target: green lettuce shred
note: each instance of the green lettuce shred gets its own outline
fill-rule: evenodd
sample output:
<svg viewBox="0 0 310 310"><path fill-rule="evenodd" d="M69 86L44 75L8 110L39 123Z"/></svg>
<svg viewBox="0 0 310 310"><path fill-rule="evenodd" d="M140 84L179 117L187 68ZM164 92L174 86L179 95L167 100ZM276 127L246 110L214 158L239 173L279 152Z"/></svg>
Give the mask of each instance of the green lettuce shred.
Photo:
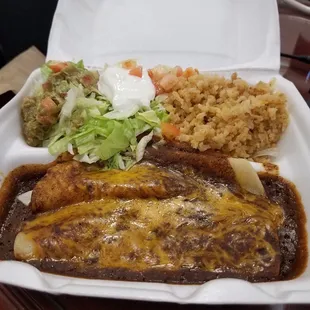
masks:
<svg viewBox="0 0 310 310"><path fill-rule="evenodd" d="M82 85L75 85L71 84L66 100L60 113L60 120L53 128L50 132L48 139L45 140L43 144L48 146L49 152L53 155L57 155L67 151L74 152L74 159L82 162L91 163L99 161L104 163L104 169L120 169L125 170L131 167L142 158L147 145L152 138L153 134L160 132L160 124L168 120L168 114L159 99L151 100L150 107L134 111L129 111L128 115L114 111L111 102L102 94L96 88L86 95L82 90ZM40 69L46 74L50 74L50 70L46 64ZM84 68L84 63L81 61L74 65L80 68Z"/></svg>
<svg viewBox="0 0 310 310"><path fill-rule="evenodd" d="M46 79L54 72L49 68L48 64L50 63L48 62L44 64L43 64L40 69L41 71L41 73L44 79Z"/></svg>

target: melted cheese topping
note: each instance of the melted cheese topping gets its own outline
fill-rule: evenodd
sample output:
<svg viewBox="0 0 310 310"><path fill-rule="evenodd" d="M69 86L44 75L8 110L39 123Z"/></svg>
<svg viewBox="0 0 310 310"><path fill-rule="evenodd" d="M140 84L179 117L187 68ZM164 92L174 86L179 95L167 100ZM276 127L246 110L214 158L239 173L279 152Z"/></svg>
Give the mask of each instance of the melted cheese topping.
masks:
<svg viewBox="0 0 310 310"><path fill-rule="evenodd" d="M83 264L89 262L100 268L125 268L136 271L141 271L150 269L179 270L183 268L200 269L204 271L223 272L227 271L256 274L270 269L279 272L278 256L279 252L278 237L278 229L283 221L283 210L277 205L271 204L264 200L255 201L253 196L246 200L235 196L223 186L214 186L210 184L206 187L205 200L189 199L179 197L164 200L148 199L133 199L129 200L107 199L68 206L52 213L40 215L36 219L25 224L21 234L23 238L16 238L15 246L18 251L15 256L20 259L46 259L59 260ZM32 244L16 244L22 242L27 243L26 239ZM22 248L28 249L24 256ZM29 247L34 251L29 256Z"/></svg>

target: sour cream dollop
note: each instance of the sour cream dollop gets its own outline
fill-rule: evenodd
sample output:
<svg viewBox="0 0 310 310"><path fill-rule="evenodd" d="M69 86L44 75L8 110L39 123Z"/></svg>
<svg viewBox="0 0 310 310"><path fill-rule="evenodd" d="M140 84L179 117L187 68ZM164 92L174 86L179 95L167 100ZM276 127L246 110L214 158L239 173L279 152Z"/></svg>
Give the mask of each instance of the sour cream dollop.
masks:
<svg viewBox="0 0 310 310"><path fill-rule="evenodd" d="M129 74L129 70L116 66L108 66L100 75L98 86L99 91L103 93L111 102L114 110L123 113L144 107L150 107L150 101L155 98L155 88L150 78L146 69L143 69L141 78Z"/></svg>

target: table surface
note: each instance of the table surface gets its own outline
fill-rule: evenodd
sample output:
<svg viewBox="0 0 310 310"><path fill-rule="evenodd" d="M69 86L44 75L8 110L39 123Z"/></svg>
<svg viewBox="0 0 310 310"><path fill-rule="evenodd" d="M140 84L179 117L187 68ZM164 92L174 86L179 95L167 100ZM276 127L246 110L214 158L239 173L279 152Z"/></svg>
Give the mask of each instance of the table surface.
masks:
<svg viewBox="0 0 310 310"><path fill-rule="evenodd" d="M213 306L185 305L158 303L105 299L68 296L64 295L56 296L5 285L0 285L0 310L19 310L24 309L43 310L55 310L72 309L76 310L88 308L92 310L102 309L104 308L113 310L126 308L130 310L139 308L156 309L159 307L163 309L215 309L271 309L275 310L286 309L310 309L310 305L301 305L247 306ZM283 53L296 54L309 54L310 48L310 19L302 15L285 8L280 7L281 45L281 50ZM310 65L307 65L285 59L281 59L281 74L294 83L310 107L310 82L305 81L307 74L310 70ZM0 105L6 102L12 97L9 93L5 96L2 95Z"/></svg>

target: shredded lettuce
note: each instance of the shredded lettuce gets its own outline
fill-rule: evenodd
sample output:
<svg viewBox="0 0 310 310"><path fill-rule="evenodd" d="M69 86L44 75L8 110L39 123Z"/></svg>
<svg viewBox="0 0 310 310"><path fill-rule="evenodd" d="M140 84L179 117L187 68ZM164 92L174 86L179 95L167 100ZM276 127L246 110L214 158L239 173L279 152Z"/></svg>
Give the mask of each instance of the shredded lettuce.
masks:
<svg viewBox="0 0 310 310"><path fill-rule="evenodd" d="M68 82L69 81L64 80L63 79L57 87L56 85L56 92L59 93L63 93L67 92L70 88L70 86Z"/></svg>
<svg viewBox="0 0 310 310"><path fill-rule="evenodd" d="M79 97L76 102L77 107L83 109L93 108L97 108L100 112L101 114L99 115L105 114L108 109L110 104L106 101L102 100L96 100L95 98L91 98Z"/></svg>
<svg viewBox="0 0 310 310"><path fill-rule="evenodd" d="M68 92L66 98L66 100L62 108L60 113L60 117L59 121L60 125L62 125L66 119L70 118L71 116L77 101L77 98L83 96L83 89L81 85L79 85L79 87L72 86Z"/></svg>
<svg viewBox="0 0 310 310"><path fill-rule="evenodd" d="M83 162L90 164L97 162L100 159L96 156L92 155L88 156L87 154L82 154L84 155L77 154L79 155L75 155L73 158L78 161Z"/></svg>
<svg viewBox="0 0 310 310"><path fill-rule="evenodd" d="M51 155L57 155L67 151L68 147L68 145L70 142L70 137L66 136L64 137L63 137L51 144L50 144L48 148Z"/></svg>
<svg viewBox="0 0 310 310"><path fill-rule="evenodd" d="M118 122L114 121L114 128L110 135L104 140L103 140L101 144L98 148L96 152L99 157L103 160L106 160L113 156L119 152L124 150L128 148L130 141L126 135L124 133L122 124Z"/></svg>
<svg viewBox="0 0 310 310"><path fill-rule="evenodd" d="M155 111L151 110L143 112L137 114L137 118L152 126L156 126L160 125L161 122L157 115Z"/></svg>
<svg viewBox="0 0 310 310"><path fill-rule="evenodd" d="M85 94L82 84L76 85L60 85L68 89L66 98L61 110L59 117L59 121L50 132L48 139L44 140L44 145L48 145L49 151L52 155L57 155L67 151L74 155L75 160L91 164L99 161L104 162L104 169L120 169L124 170L128 169L143 158L146 146L151 141L154 134L160 132L160 123L168 119L168 115L159 98L152 101L149 108L141 108L140 111L138 106L123 112L113 110L111 102L102 94L96 88ZM85 68L82 61L74 65L79 68Z"/></svg>
<svg viewBox="0 0 310 310"><path fill-rule="evenodd" d="M84 64L83 60L78 61L75 65L76 67L80 69L84 69L85 67L84 68ZM73 62L72 64L74 64Z"/></svg>
<svg viewBox="0 0 310 310"><path fill-rule="evenodd" d="M151 102L150 106L152 110L156 113L157 117L159 118L161 122L167 122L169 118L169 116L158 97L156 97L156 99L151 101Z"/></svg>
<svg viewBox="0 0 310 310"><path fill-rule="evenodd" d="M57 136L49 145L49 150L51 154L56 155L66 151L75 149L79 153L74 158L80 161L89 163L94 162L99 160L106 161L106 168L111 169L128 169L135 163L142 159L146 145L152 139L153 131L144 137L138 142L137 137L141 134L147 132L154 127L144 121L135 117L130 118L123 120L115 120L107 119L103 116L89 118L74 134L69 135Z"/></svg>
<svg viewBox="0 0 310 310"><path fill-rule="evenodd" d="M119 153L116 154L108 160L107 159L105 170L116 169L127 170L131 168L136 162L132 157L128 156L123 156Z"/></svg>
<svg viewBox="0 0 310 310"><path fill-rule="evenodd" d="M41 73L44 79L46 79L54 72L49 68L48 64L50 63L48 62L44 64L43 64L40 69L41 71Z"/></svg>
<svg viewBox="0 0 310 310"><path fill-rule="evenodd" d="M41 73L43 78L46 80L53 72L53 70L48 66L51 64L56 62L50 61L48 61L48 62L42 65L40 69L41 69ZM76 63L72 62L67 62L67 64L77 68L81 70L84 70L85 68L83 60L81 60Z"/></svg>
<svg viewBox="0 0 310 310"><path fill-rule="evenodd" d="M105 114L104 117L111 119L113 119L122 120L130 117L131 116L135 115L139 110L139 106L138 105L134 105L129 109L125 110L121 112L117 111L112 111Z"/></svg>
<svg viewBox="0 0 310 310"><path fill-rule="evenodd" d="M119 152L117 153L107 161L108 170L109 169L118 169L125 170L125 164L123 159Z"/></svg>

